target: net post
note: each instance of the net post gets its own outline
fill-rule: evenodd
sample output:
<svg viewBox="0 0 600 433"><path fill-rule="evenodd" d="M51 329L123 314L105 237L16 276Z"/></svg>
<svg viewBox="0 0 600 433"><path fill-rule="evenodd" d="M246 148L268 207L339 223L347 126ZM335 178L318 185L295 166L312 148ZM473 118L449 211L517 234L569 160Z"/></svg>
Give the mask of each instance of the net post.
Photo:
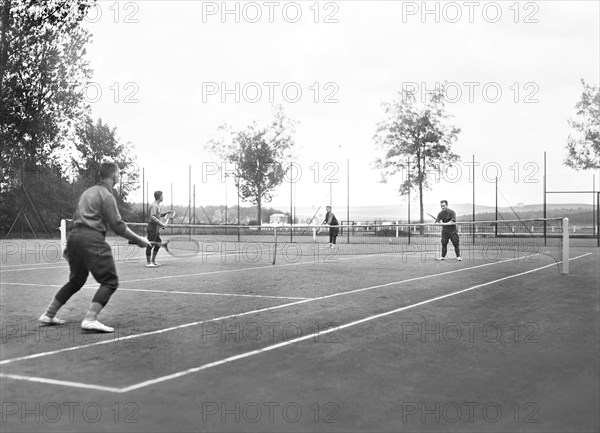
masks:
<svg viewBox="0 0 600 433"><path fill-rule="evenodd" d="M569 275L569 218L563 218L563 244L562 265L561 274L565 275Z"/></svg>
<svg viewBox="0 0 600 433"><path fill-rule="evenodd" d="M61 252L64 252L66 248L67 242L66 219L61 219L60 224L60 234Z"/></svg>

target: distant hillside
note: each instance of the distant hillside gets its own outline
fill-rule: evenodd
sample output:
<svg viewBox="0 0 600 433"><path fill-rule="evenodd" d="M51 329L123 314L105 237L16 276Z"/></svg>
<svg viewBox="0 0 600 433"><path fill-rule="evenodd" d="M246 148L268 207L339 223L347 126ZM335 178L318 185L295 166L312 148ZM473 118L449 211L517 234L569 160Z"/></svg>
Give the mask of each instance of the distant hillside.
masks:
<svg viewBox="0 0 600 433"><path fill-rule="evenodd" d="M351 206L349 214L350 220L355 222L370 223L385 221L407 221L407 209L405 205L395 205L359 206ZM588 204L547 204L547 218L568 217L572 224L587 225L593 225L593 206ZM522 219L541 218L543 214L543 204L514 206L514 212L508 207L499 207L499 219ZM225 206L196 206L196 223L207 224L225 224ZM295 208L296 223L301 224L312 222L320 223L325 213L325 207L320 208L307 206ZM468 221L472 220L472 204L467 203L450 206L456 213L459 220ZM477 205L475 219L479 221L487 221L496 219L494 207ZM256 224L256 206L242 207L240 209L240 219L242 224ZM289 213L289 207L263 207L262 212L263 222L268 222L270 214L281 213ZM186 206L173 206L177 213L176 223L186 223L190 220ZM333 210L339 221L347 221L347 209L344 205L339 207L334 206ZM237 220L237 207L233 206L227 208L227 219L230 224L235 224ZM429 204L424 207L425 212L436 216L440 209L438 204ZM141 221L141 204L137 203L130 221ZM416 223L419 219L419 207L414 205L411 208L411 221ZM430 222L431 218L425 215L425 221ZM169 206L162 206L168 210Z"/></svg>
<svg viewBox="0 0 600 433"><path fill-rule="evenodd" d="M407 221L407 207L399 205L357 206L350 206L350 221L377 221L381 220L390 221L398 220ZM593 206L588 204L547 204L547 217L568 217L580 215L586 219L589 214L589 220L591 224ZM519 218L539 218L543 216L543 204L517 206L513 207ZM495 219L495 208L491 206L475 205L476 220L484 220ZM458 219L472 220L472 204L467 203L450 206L457 214ZM296 216L300 219L311 218L317 212L317 208L307 207L296 207ZM499 214L506 219L517 219L514 212L508 207L498 207ZM343 206L333 208L338 219L347 220L347 208ZM440 211L439 204L429 204L424 206L424 212L436 215ZM411 221L417 221L419 217L419 207L412 205L411 210ZM318 210L318 216L323 216L325 212L324 208ZM430 218L425 215L426 221Z"/></svg>
<svg viewBox="0 0 600 433"><path fill-rule="evenodd" d="M407 206L395 205L380 205L378 206L351 206L349 212L349 220L357 222L394 221L407 221ZM569 217L573 224L593 224L593 206L588 204L547 204L547 218L562 217ZM498 207L499 214L498 219L526 219L543 217L543 204L516 206L512 207ZM325 210L309 207L299 207L295 210L297 219L301 222L307 222L312 218L318 219L324 216ZM475 219L480 221L496 219L495 207L489 206L476 205L475 213ZM450 207L456 212L459 219L466 220L472 220L472 204L457 204ZM347 220L347 207L334 207L334 212L339 220ZM424 205L424 212L436 215L440 211L439 204ZM419 218L419 207L412 205L411 210L411 221L416 222ZM425 221L429 221L431 217L425 216Z"/></svg>

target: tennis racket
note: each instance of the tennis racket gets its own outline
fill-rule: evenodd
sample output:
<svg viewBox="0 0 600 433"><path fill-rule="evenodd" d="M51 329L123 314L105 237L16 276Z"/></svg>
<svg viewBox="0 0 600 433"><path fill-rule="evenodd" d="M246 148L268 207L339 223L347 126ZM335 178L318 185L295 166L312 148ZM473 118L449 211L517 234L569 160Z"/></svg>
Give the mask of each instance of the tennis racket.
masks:
<svg viewBox="0 0 600 433"><path fill-rule="evenodd" d="M161 223L165 225L168 225L175 216L176 214L177 213L173 210L169 211L168 211L164 217L160 218ZM162 227L163 230L166 227Z"/></svg>
<svg viewBox="0 0 600 433"><path fill-rule="evenodd" d="M149 242L153 245L158 245L162 247L171 255L177 258L194 257L199 253L200 249L200 244L196 240L182 237L178 238L173 238L168 240L161 243L157 242ZM129 244L137 245L137 243L133 241L129 241Z"/></svg>

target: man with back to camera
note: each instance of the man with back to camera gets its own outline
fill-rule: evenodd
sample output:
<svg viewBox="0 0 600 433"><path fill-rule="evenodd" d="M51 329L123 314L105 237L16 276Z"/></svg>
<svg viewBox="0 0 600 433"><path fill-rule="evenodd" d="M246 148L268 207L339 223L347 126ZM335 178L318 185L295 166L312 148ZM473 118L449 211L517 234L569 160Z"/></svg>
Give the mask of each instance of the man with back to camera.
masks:
<svg viewBox="0 0 600 433"><path fill-rule="evenodd" d="M114 328L105 325L97 320L97 316L106 305L118 286L118 278L111 248L105 239L107 226L116 234L136 243L139 247L148 247L149 242L129 229L119 213L116 200L112 191L114 186L119 180L119 169L116 163L106 162L101 164L99 172L100 182L83 192L79 198L73 220L73 229L68 233L67 246L63 255L69 262L70 273L69 280L58 292L38 321L46 325L63 325L66 321L55 317L58 311L85 283L90 272L100 285L81 324L81 330L101 332L114 332Z"/></svg>
<svg viewBox="0 0 600 433"><path fill-rule="evenodd" d="M460 256L459 239L458 231L456 225L456 214L452 209L448 208L448 204L447 200L441 200L440 202L441 210L438 215L435 222L437 224L443 225L441 242L442 244L442 251L441 256L435 260L445 260L446 258L448 241L451 241L454 247L457 259L457 261L463 261Z"/></svg>

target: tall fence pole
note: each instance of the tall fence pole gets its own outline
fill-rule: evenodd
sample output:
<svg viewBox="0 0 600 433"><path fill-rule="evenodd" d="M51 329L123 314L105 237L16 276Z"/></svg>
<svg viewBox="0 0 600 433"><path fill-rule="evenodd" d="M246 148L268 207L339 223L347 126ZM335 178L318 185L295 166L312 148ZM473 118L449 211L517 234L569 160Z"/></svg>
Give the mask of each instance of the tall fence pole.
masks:
<svg viewBox="0 0 600 433"><path fill-rule="evenodd" d="M543 202L543 207L544 229L544 244L546 247L547 239L547 224L546 220L547 216L547 205L546 201L547 191L547 170L546 157L546 153L544 150L544 163L543 186L544 195Z"/></svg>

